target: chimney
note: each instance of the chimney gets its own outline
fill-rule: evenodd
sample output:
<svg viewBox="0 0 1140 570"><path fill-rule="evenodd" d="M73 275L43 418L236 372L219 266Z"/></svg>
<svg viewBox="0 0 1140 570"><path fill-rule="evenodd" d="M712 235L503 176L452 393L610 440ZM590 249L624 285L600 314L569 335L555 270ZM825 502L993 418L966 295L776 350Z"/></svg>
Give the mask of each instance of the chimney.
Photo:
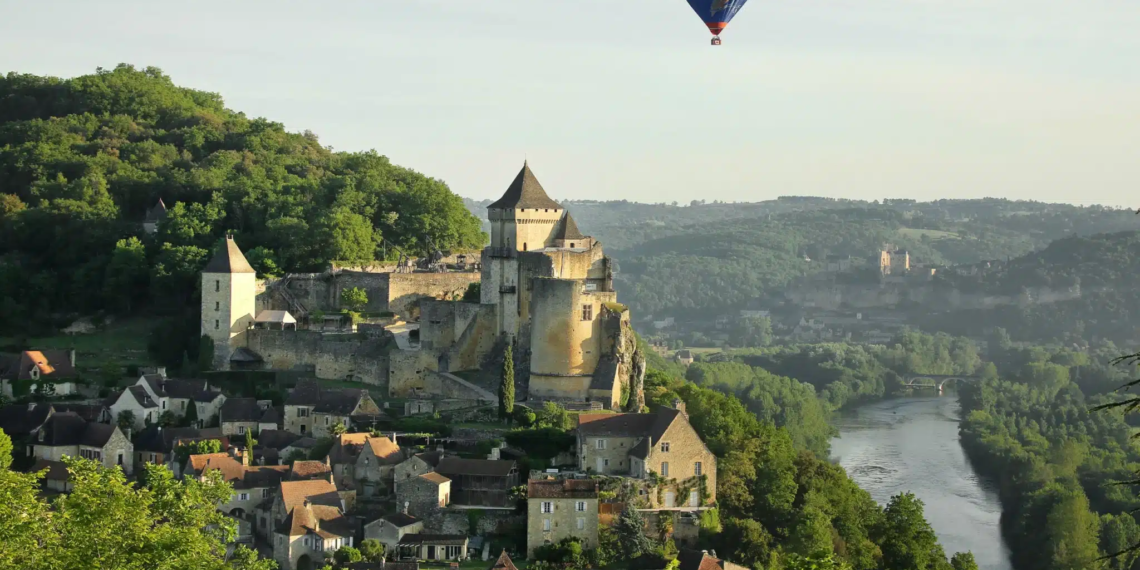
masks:
<svg viewBox="0 0 1140 570"><path fill-rule="evenodd" d="M488 456L488 460L500 460L500 449L497 447L492 448Z"/></svg>
<svg viewBox="0 0 1140 570"><path fill-rule="evenodd" d="M166 367L157 367L156 369L156 373L160 376L165 379L167 375Z"/></svg>
<svg viewBox="0 0 1140 570"><path fill-rule="evenodd" d="M75 366L75 362L76 350L74 349L70 349L68 353L69 358L71 366L73 367Z"/></svg>
<svg viewBox="0 0 1140 570"><path fill-rule="evenodd" d="M242 466L251 466L251 460L253 453L253 449L244 450L241 452Z"/></svg>
<svg viewBox="0 0 1140 570"><path fill-rule="evenodd" d="M327 478L329 483L334 485L335 487L335 483L334 474L330 471L329 470Z"/></svg>
<svg viewBox="0 0 1140 570"><path fill-rule="evenodd" d="M28 408L26 409L30 412L34 411L36 407L37 404L35 403L30 403L32 402L28 403Z"/></svg>
<svg viewBox="0 0 1140 570"><path fill-rule="evenodd" d="M688 418L686 406L683 400L676 398L673 402L673 408L679 411L683 415Z"/></svg>
<svg viewBox="0 0 1140 570"><path fill-rule="evenodd" d="M391 436L391 440L393 444L397 444L397 435L395 431L393 431Z"/></svg>

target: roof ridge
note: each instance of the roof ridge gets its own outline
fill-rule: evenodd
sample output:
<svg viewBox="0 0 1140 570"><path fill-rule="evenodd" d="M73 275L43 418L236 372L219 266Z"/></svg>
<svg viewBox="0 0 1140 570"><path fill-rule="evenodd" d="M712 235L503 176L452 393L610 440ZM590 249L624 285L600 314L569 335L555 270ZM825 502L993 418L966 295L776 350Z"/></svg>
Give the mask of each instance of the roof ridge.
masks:
<svg viewBox="0 0 1140 570"><path fill-rule="evenodd" d="M489 205L487 209L564 209L562 205L550 198L529 167L528 163L524 161L524 165L501 198Z"/></svg>

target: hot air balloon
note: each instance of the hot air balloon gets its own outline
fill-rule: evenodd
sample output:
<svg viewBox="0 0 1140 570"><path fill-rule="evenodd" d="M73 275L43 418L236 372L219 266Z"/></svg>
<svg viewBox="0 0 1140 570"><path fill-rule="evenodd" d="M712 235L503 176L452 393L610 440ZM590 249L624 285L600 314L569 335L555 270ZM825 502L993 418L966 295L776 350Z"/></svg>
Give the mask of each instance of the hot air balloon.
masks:
<svg viewBox="0 0 1140 570"><path fill-rule="evenodd" d="M712 45L721 45L719 35L748 0L687 0L689 4L707 26L709 30L714 36L711 42Z"/></svg>

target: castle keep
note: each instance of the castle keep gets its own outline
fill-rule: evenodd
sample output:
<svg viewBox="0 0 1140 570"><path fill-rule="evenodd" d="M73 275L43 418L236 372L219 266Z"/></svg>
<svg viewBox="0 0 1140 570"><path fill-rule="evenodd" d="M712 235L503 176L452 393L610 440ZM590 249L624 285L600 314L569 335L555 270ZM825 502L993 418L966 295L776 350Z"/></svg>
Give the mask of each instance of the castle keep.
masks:
<svg viewBox="0 0 1140 570"><path fill-rule="evenodd" d="M494 401L492 382L474 383L451 373L494 369L507 343L513 345L523 386L532 400L591 401L611 410L620 406L636 376L643 372L626 308L617 302L610 261L599 242L581 232L566 208L550 198L526 163L501 197L487 208L491 227L490 243L481 252L478 269L462 255L452 264L418 272L405 266L369 271L332 269L326 274L292 275L274 282L259 282L231 236L203 272L202 332L215 341L215 368L311 369L317 378L354 380L386 387L390 396ZM393 314L386 322L362 324L354 333L326 333L309 309L336 311L340 289L360 286L368 291L370 306ZM308 325L308 331L277 325L285 311ZM472 282L481 282L479 302L457 300Z"/></svg>

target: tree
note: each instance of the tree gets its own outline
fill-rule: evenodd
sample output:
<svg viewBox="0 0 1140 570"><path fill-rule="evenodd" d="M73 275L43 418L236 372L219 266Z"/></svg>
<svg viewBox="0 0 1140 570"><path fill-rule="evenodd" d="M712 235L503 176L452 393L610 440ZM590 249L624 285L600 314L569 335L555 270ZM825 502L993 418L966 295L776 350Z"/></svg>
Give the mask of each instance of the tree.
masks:
<svg viewBox="0 0 1140 570"><path fill-rule="evenodd" d="M0 548L0 567L27 570L47 570L57 568L189 568L209 570L269 570L276 565L270 560L258 560L245 547L239 546L234 553L235 566L225 560L226 547L236 536L235 524L215 507L231 498L232 486L222 480L220 472L212 472L204 482L191 478L176 480L164 466L146 465L145 486L139 488L117 468L109 469L91 460L67 457L65 462L73 488L69 494L59 496L50 507L46 500L37 495L39 476L0 471L0 533L5 539Z"/></svg>
<svg viewBox="0 0 1140 570"><path fill-rule="evenodd" d="M197 427L198 419L197 406L195 401L190 401L185 414L183 417L182 424L186 427Z"/></svg>
<svg viewBox="0 0 1140 570"><path fill-rule="evenodd" d="M970 552L958 552L953 555L950 562L953 570L978 570L978 566L972 553Z"/></svg>
<svg viewBox="0 0 1140 570"><path fill-rule="evenodd" d="M946 558L932 528L923 516L923 503L911 493L902 493L891 498L884 512L884 519L876 530L877 537L882 549L884 568L905 568L919 570L934 570L945 564Z"/></svg>
<svg viewBox="0 0 1140 570"><path fill-rule="evenodd" d="M13 446L11 438L5 433L3 429L0 429L0 471L9 469L12 463L12 456Z"/></svg>
<svg viewBox="0 0 1140 570"><path fill-rule="evenodd" d="M499 415L500 419L508 423L511 421L511 414L514 410L515 396L515 383L514 374L513 351L512 345L508 343L504 351L502 370L499 389Z"/></svg>
<svg viewBox="0 0 1140 570"><path fill-rule="evenodd" d="M350 311L359 312L365 308L369 300L366 291L361 288L354 287L343 289L340 294L340 305Z"/></svg>
<svg viewBox="0 0 1140 570"><path fill-rule="evenodd" d="M536 413L535 428L553 428L566 431L573 428L573 419L563 406L551 401L544 402L543 408Z"/></svg>
<svg viewBox="0 0 1140 570"><path fill-rule="evenodd" d="M174 449L175 458L180 465L185 463L191 455L201 455L221 452L221 442L218 440L211 439L209 440L201 440L182 443Z"/></svg>
<svg viewBox="0 0 1140 570"><path fill-rule="evenodd" d="M363 557L361 551L350 546L342 546L335 552L333 556L337 566L342 568L352 563L362 561Z"/></svg>
<svg viewBox="0 0 1140 570"><path fill-rule="evenodd" d="M254 439L252 430L247 429L245 433L244 449L245 449L247 453L252 453L257 443L256 439Z"/></svg>
<svg viewBox="0 0 1140 570"><path fill-rule="evenodd" d="M138 238L133 236L118 241L107 266L104 289L104 296L115 308L130 313L137 300L145 299L149 276L149 270L144 246Z"/></svg>
<svg viewBox="0 0 1140 570"><path fill-rule="evenodd" d="M304 461L309 459L308 453L304 450L299 449L295 449L290 452L285 458L285 464L291 465L297 461Z"/></svg>
<svg viewBox="0 0 1140 570"><path fill-rule="evenodd" d="M200 337L198 351L198 362L197 369L199 373L205 372L213 370L213 364L215 348L213 339L204 334Z"/></svg>
<svg viewBox="0 0 1140 570"><path fill-rule="evenodd" d="M461 299L464 302L473 303L477 303L481 302L481 282L476 281L476 282L469 283Z"/></svg>
<svg viewBox="0 0 1140 570"><path fill-rule="evenodd" d="M339 422L331 427L330 433L334 436L343 435L341 434L347 433L347 429L344 423Z"/></svg>
<svg viewBox="0 0 1140 570"><path fill-rule="evenodd" d="M117 424L119 428L125 431L131 429L135 426L136 418L134 412L130 410L125 410L118 413Z"/></svg>
<svg viewBox="0 0 1140 570"><path fill-rule="evenodd" d="M352 211L345 206L327 212L320 220L317 227L318 241L321 245L322 257L331 261L337 261L352 264L365 264L373 262L375 257L377 235L370 221L363 216Z"/></svg>
<svg viewBox="0 0 1140 570"><path fill-rule="evenodd" d="M653 550L653 545L649 538L644 534L645 522L639 511L633 505L627 504L613 527L618 537L625 560L630 560Z"/></svg>
<svg viewBox="0 0 1140 570"><path fill-rule="evenodd" d="M157 424L164 427L172 427L177 425L178 421L177 417L171 410L167 410L162 412L159 416Z"/></svg>
<svg viewBox="0 0 1140 570"><path fill-rule="evenodd" d="M276 277L281 275L281 270L276 262L272 251L264 247L257 247L245 252L245 256L251 267L253 267L259 276L266 278Z"/></svg>
<svg viewBox="0 0 1140 570"><path fill-rule="evenodd" d="M377 539L365 539L360 545L360 551L365 561L378 563L384 559L385 551L385 545Z"/></svg>

